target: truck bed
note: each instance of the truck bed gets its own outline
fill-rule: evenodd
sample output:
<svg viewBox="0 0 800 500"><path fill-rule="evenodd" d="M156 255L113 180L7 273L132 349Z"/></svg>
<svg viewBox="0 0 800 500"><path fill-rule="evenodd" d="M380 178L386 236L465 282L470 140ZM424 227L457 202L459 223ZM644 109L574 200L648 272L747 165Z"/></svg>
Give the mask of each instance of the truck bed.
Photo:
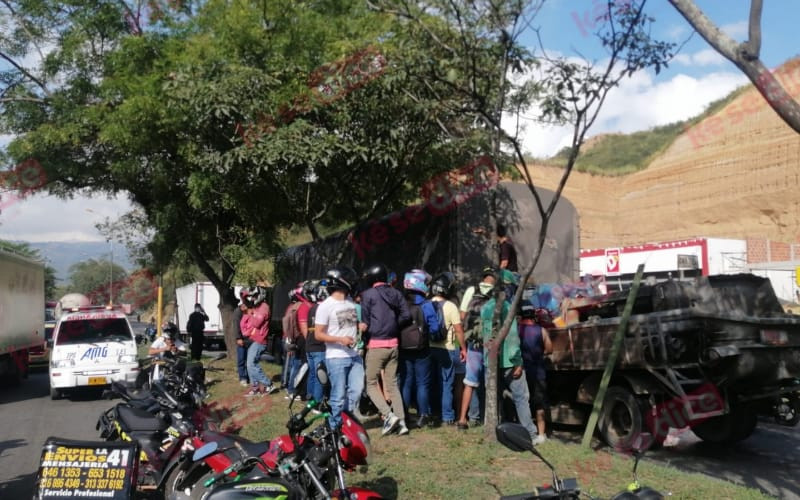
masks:
<svg viewBox="0 0 800 500"><path fill-rule="evenodd" d="M621 369L654 369L690 366L698 368L721 388L736 383L738 392L751 385L763 387L800 376L800 316L784 313L767 279L751 275L700 278L694 283L666 283L642 288L637 296L634 314L630 317L617 367ZM549 370L604 370L621 319L619 315L627 295L623 292L596 298L577 308L581 321L565 327L549 329L554 351L550 356Z"/></svg>

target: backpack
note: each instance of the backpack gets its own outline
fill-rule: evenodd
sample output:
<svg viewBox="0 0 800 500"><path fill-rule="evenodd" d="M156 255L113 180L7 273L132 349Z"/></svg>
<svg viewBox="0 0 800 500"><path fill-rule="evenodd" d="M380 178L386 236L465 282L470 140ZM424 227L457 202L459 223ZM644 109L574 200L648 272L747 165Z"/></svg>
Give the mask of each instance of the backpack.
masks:
<svg viewBox="0 0 800 500"><path fill-rule="evenodd" d="M474 294L467 307L467 312L465 317L464 326L465 337L467 341L478 341L482 339L481 322L481 311L483 307L491 298L491 294L485 294L481 292L480 284L474 285Z"/></svg>
<svg viewBox="0 0 800 500"><path fill-rule="evenodd" d="M440 301L434 301L432 300L427 302L432 305L434 311L436 316L436 321L433 326L429 324L429 336L431 342L444 342L447 338L448 331L445 322L443 310L444 300Z"/></svg>
<svg viewBox="0 0 800 500"><path fill-rule="evenodd" d="M409 302L408 306L412 322L400 329L399 338L399 347L401 350L414 351L420 351L428 349L429 345L429 334L424 315L420 306Z"/></svg>
<svg viewBox="0 0 800 500"><path fill-rule="evenodd" d="M297 318L297 312L302 302L296 302L289 305L282 319L283 337L291 343L296 343L297 340L301 335Z"/></svg>

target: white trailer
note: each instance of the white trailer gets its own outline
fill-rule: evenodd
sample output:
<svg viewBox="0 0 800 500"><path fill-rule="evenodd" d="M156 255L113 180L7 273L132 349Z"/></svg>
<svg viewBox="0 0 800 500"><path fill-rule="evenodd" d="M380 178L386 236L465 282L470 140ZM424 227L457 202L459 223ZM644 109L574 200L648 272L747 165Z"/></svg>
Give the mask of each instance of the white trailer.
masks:
<svg viewBox="0 0 800 500"><path fill-rule="evenodd" d="M205 346L213 343L224 344L224 332L221 314L219 307L220 299L219 294L213 284L209 282L196 282L176 289L176 302L175 321L182 335L187 336L186 326L189 316L193 312L195 303L201 305L210 319L204 326ZM242 287L236 285L234 288L237 298Z"/></svg>
<svg viewBox="0 0 800 500"><path fill-rule="evenodd" d="M44 285L44 266L40 263L18 255L0 250L0 375L7 376L15 383L28 375L29 349L36 347L42 347L45 342L44 314L45 308Z"/></svg>

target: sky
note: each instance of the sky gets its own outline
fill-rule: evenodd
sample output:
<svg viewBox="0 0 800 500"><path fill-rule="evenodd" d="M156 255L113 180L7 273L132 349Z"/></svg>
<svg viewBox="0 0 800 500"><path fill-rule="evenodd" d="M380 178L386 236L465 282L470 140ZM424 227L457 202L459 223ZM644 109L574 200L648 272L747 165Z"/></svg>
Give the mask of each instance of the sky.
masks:
<svg viewBox="0 0 800 500"><path fill-rule="evenodd" d="M611 92L589 136L612 132L633 132L689 118L698 114L711 102L724 96L748 81L737 68L714 51L688 24L666 0L648 0L647 12L656 19L652 33L657 39L685 44L669 66L658 75L651 71L642 71L625 80ZM4 206L0 215L0 238L31 241L103 241L104 237L93 227L107 217L114 219L131 208L124 196L113 198L76 196L73 200L62 200L41 194L35 194ZM600 62L607 56L594 33L600 26L593 26L593 11L605 5L605 0L547 0L532 25L538 29L547 53L574 56ZM772 0L764 3L762 19L762 60L767 67L774 68L798 54L796 23L800 16L800 0ZM717 26L738 41L746 41L749 0L697 0L697 4ZM525 125L523 144L526 152L538 157L550 156L569 143L569 132L566 128L546 127L530 122ZM536 35L530 31L523 34L523 43L536 50L540 50ZM0 135L0 148L11 139Z"/></svg>

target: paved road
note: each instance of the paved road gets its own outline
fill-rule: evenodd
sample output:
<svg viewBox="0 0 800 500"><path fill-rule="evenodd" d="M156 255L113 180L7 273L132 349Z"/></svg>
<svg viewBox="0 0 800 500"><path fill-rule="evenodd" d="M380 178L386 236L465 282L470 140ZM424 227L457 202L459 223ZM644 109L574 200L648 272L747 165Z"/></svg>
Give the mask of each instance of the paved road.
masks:
<svg viewBox="0 0 800 500"><path fill-rule="evenodd" d="M16 388L0 387L0 499L19 499L30 498L42 448L46 439L50 436L92 440L99 440L95 424L100 413L115 403L101 398L98 391L79 392L67 399L51 401L49 394L49 382L47 370L32 373L21 386Z"/></svg>
<svg viewBox="0 0 800 500"><path fill-rule="evenodd" d="M800 500L800 427L785 427L762 421L752 436L736 445L728 447L718 446L704 442L689 431L679 434L676 444L648 454L652 458L687 471L701 472L761 490L770 495L789 500Z"/></svg>

